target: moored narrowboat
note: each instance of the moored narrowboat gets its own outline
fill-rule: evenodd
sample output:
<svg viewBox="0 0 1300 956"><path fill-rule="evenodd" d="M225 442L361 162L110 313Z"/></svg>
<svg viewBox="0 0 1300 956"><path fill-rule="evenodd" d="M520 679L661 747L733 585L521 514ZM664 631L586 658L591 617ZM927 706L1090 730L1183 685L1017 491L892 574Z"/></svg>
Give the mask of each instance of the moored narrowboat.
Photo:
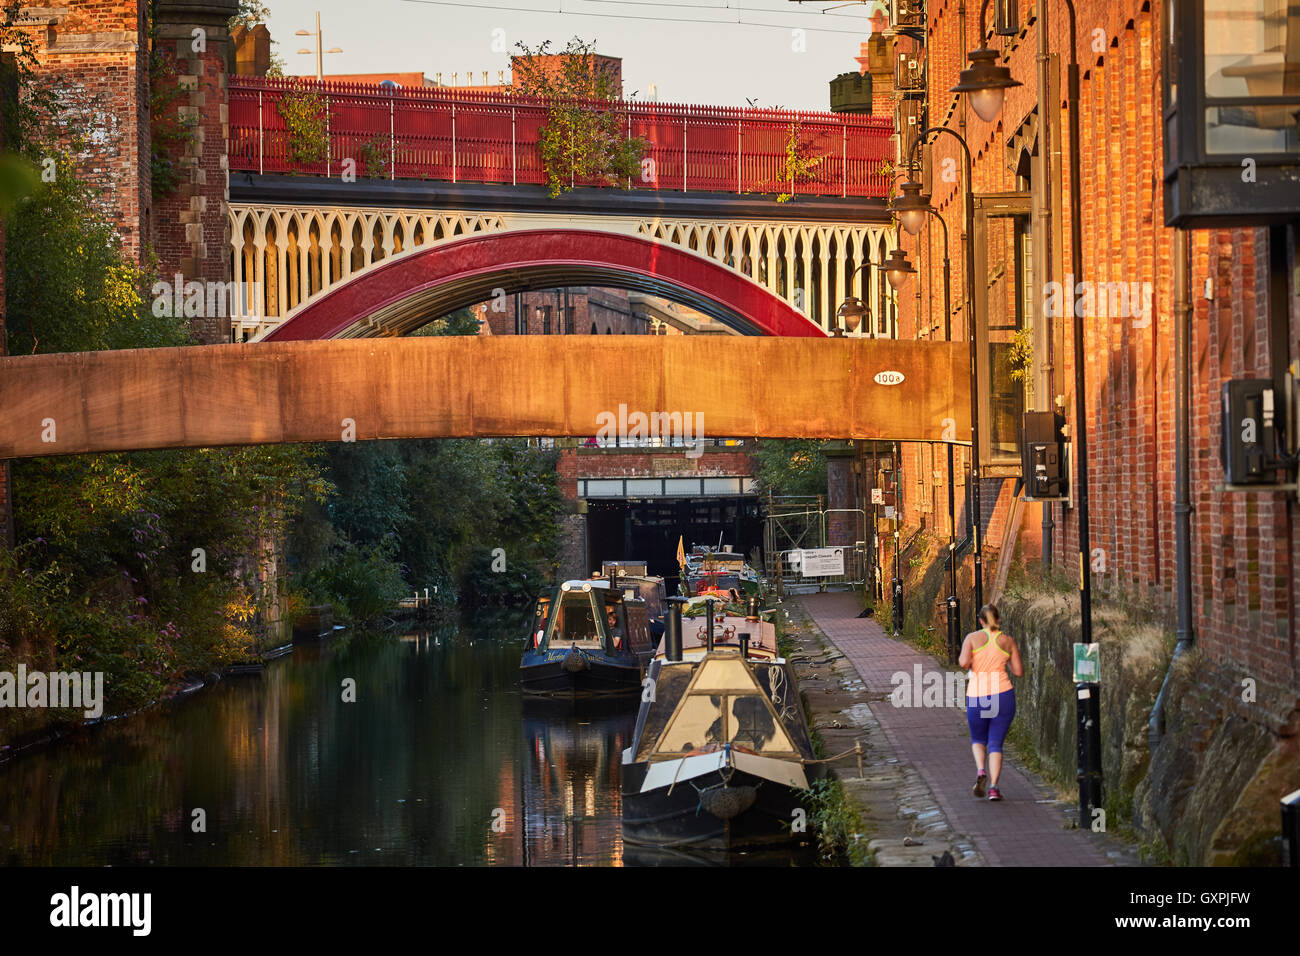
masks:
<svg viewBox="0 0 1300 956"><path fill-rule="evenodd" d="M632 592L610 587L608 579L570 580L537 598L528 639L521 661L521 683L525 693L578 696L632 692L638 690L656 646L650 632L646 603Z"/></svg>
<svg viewBox="0 0 1300 956"><path fill-rule="evenodd" d="M670 659L655 659L649 670L650 685L643 697L632 741L622 758L623 831L626 845L723 853L748 849L798 848L812 838L796 826L813 771L811 740L791 670L783 658L754 659L734 650L712 650L695 659L682 659L670 621L668 638Z"/></svg>

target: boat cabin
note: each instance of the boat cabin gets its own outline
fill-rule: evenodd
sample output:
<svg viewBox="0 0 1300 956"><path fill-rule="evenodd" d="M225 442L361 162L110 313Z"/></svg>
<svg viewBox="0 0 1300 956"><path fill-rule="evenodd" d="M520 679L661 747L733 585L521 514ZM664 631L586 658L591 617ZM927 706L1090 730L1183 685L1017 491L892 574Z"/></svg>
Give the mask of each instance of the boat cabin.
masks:
<svg viewBox="0 0 1300 956"><path fill-rule="evenodd" d="M626 653L648 657L654 651L646 603L632 592L612 589L608 580L566 581L558 588L539 598L535 605L532 648L541 652L574 648L614 655Z"/></svg>

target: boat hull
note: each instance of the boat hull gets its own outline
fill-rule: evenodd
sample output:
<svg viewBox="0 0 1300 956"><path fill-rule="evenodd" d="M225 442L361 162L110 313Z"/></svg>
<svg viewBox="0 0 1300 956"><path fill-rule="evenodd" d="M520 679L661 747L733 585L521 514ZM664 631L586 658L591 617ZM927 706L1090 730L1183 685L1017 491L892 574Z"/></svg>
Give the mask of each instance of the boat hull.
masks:
<svg viewBox="0 0 1300 956"><path fill-rule="evenodd" d="M617 663L595 659L588 661L584 669L576 671L566 670L563 658L530 663L526 661L521 665L520 678L523 691L528 694L579 697L636 693L641 687L642 667L635 663Z"/></svg>
<svg viewBox="0 0 1300 956"><path fill-rule="evenodd" d="M623 787L623 830L625 843L642 847L728 853L740 850L783 847L793 852L811 840L807 832L792 832L792 823L806 818L803 791L732 768L720 769L667 786L640 792L649 764L624 764ZM724 786L737 792L734 800L723 800L724 804L746 803L745 788L753 788L753 804L725 820L706 809L700 791L723 786L726 772L730 772ZM718 791L710 790L716 799Z"/></svg>

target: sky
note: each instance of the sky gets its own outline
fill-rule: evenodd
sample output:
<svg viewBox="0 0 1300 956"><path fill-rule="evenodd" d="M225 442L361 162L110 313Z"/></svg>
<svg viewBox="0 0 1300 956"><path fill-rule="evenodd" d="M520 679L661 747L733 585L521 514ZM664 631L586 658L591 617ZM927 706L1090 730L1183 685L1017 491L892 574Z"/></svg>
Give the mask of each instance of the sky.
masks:
<svg viewBox="0 0 1300 956"><path fill-rule="evenodd" d="M296 29L314 30L316 11L320 11L325 50L339 46L344 52L325 56L325 73L418 72L450 82L452 73L472 72L479 83L485 70L493 83L519 41L533 49L546 39L561 47L573 36L596 42L599 53L623 58L624 93L647 99L670 102L828 110L828 82L838 74L858 71L859 44L867 39L873 3L838 0L798 3L787 0L666 0L660 3L636 3L628 0L265 0L270 10L269 29L289 74L315 74L315 57L295 53L302 48L314 48L314 37L294 36Z"/></svg>

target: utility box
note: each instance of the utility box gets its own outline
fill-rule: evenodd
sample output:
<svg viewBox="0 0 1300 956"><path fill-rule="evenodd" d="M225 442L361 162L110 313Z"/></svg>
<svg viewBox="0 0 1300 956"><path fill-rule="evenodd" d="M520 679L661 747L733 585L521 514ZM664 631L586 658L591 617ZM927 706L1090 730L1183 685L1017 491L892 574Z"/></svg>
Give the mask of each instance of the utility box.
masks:
<svg viewBox="0 0 1300 956"><path fill-rule="evenodd" d="M1222 387L1222 429L1221 460L1227 485L1272 484L1276 482L1276 471L1281 465L1278 455L1277 433L1283 423L1279 419L1280 405L1272 379L1239 379L1225 382Z"/></svg>
<svg viewBox="0 0 1300 956"><path fill-rule="evenodd" d="M1068 475L1066 460L1065 417L1055 412L1028 412L1024 414L1022 461L1025 495L1028 500L1042 501L1063 500L1068 497Z"/></svg>

